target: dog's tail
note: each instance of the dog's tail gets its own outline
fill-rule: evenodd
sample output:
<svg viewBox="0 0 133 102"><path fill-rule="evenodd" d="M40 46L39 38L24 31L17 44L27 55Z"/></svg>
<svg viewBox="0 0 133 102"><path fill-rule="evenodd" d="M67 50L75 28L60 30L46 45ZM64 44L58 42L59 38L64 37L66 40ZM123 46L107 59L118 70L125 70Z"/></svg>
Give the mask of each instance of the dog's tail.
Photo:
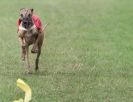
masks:
<svg viewBox="0 0 133 102"><path fill-rule="evenodd" d="M47 24L43 27L42 32L45 30L49 23L45 23Z"/></svg>

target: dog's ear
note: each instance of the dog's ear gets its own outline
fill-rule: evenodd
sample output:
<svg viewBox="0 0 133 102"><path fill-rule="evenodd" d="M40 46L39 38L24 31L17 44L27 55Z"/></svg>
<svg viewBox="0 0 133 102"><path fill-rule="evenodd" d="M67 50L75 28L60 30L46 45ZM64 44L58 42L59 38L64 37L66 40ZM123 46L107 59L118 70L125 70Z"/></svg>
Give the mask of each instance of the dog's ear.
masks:
<svg viewBox="0 0 133 102"><path fill-rule="evenodd" d="M19 11L20 14L22 14L22 13L25 8L21 8Z"/></svg>
<svg viewBox="0 0 133 102"><path fill-rule="evenodd" d="M29 9L31 10L31 15L33 15L34 9L33 8Z"/></svg>
<svg viewBox="0 0 133 102"><path fill-rule="evenodd" d="M25 8L21 8L20 11L24 9Z"/></svg>
<svg viewBox="0 0 133 102"><path fill-rule="evenodd" d="M32 7L31 10L32 14L34 10Z"/></svg>
<svg viewBox="0 0 133 102"><path fill-rule="evenodd" d="M22 17L23 19L23 13L22 13L25 8L21 8L19 11L21 19Z"/></svg>
<svg viewBox="0 0 133 102"><path fill-rule="evenodd" d="M22 12L25 8L21 8L19 11L20 15Z"/></svg>

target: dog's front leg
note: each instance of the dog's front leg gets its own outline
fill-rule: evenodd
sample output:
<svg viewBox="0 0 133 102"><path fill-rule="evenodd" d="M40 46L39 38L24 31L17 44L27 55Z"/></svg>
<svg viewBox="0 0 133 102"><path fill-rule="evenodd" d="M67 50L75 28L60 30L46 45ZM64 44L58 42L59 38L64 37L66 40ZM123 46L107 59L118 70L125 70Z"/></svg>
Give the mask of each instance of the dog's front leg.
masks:
<svg viewBox="0 0 133 102"><path fill-rule="evenodd" d="M25 47L25 43L24 38L19 37L18 39L21 47Z"/></svg>
<svg viewBox="0 0 133 102"><path fill-rule="evenodd" d="M36 40L31 51L33 53L37 53L38 51L38 47L39 41L42 39L43 35L42 37L42 32L39 32Z"/></svg>
<svg viewBox="0 0 133 102"><path fill-rule="evenodd" d="M27 69L29 75L30 74L32 73L31 65L30 67L29 55L29 46L26 46L26 51L27 63L28 71Z"/></svg>
<svg viewBox="0 0 133 102"><path fill-rule="evenodd" d="M24 62L25 59L26 52L25 49L25 42L23 38L19 37L18 39L20 44L21 50L21 57Z"/></svg>

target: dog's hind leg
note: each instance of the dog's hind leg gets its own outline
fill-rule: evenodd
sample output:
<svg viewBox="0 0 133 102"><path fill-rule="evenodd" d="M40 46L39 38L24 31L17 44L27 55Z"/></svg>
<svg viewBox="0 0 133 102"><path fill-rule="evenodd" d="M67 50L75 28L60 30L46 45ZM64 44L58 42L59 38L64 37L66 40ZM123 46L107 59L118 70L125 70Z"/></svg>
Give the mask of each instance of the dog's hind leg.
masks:
<svg viewBox="0 0 133 102"><path fill-rule="evenodd" d="M36 59L35 64L35 70L37 71L39 67L38 68L40 53L41 55L41 50L44 38L44 33L42 33L42 35L40 36L42 36L38 43L38 50Z"/></svg>
<svg viewBox="0 0 133 102"><path fill-rule="evenodd" d="M39 47L37 54L37 56L35 62L35 71L37 71L39 67L38 68L40 54L41 54L41 48Z"/></svg>

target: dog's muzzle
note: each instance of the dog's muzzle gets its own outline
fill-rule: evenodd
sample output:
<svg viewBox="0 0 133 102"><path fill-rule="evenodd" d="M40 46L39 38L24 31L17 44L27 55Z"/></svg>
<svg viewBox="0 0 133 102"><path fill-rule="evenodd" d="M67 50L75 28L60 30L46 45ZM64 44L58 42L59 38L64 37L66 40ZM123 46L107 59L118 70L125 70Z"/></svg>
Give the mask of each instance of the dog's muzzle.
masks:
<svg viewBox="0 0 133 102"><path fill-rule="evenodd" d="M32 24L32 22L28 21L22 21L22 26L25 28L29 28Z"/></svg>

